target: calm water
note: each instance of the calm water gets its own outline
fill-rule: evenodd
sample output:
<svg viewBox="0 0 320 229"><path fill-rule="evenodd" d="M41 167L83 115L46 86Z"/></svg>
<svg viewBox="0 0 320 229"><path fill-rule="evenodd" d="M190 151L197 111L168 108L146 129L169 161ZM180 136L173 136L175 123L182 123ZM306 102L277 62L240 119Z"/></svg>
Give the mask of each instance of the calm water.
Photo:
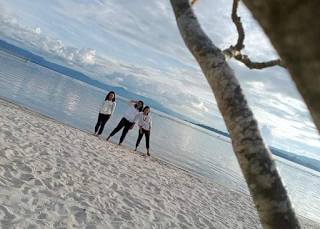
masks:
<svg viewBox="0 0 320 229"><path fill-rule="evenodd" d="M93 133L99 110L107 92L93 87L81 82L29 62L24 62L0 53L0 97L18 104L90 133ZM166 118L158 112L151 114L153 118L153 131L151 137L151 153L157 158L178 166L223 185L247 194L248 190L232 149L231 145L228 139L203 129L181 121L177 122L174 118ZM320 173L306 168L277 157L277 163L292 198L298 214L315 221L320 222ZM106 137L119 122L127 108L127 104L117 96L117 105L115 114L107 123L102 137ZM132 149L138 136L138 130L136 126L127 136L123 144ZM121 131L112 138L112 142L118 142ZM145 152L145 139L140 144L140 151Z"/></svg>

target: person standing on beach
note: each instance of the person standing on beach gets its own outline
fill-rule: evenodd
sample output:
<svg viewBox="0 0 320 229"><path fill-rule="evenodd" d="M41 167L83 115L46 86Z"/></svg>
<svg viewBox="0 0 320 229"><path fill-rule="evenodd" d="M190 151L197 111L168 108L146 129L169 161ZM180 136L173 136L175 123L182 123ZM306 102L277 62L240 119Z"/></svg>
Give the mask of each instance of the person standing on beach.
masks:
<svg viewBox="0 0 320 229"><path fill-rule="evenodd" d="M151 132L152 124L152 119L150 115L149 116L150 108L151 107L147 106L143 109L143 113L140 114L139 119L139 124L138 122L139 128L139 132L135 150L136 152L143 135L145 135L146 140L147 156L150 156L150 149L149 144Z"/></svg>
<svg viewBox="0 0 320 229"><path fill-rule="evenodd" d="M106 123L112 115L114 111L116 106L115 97L115 93L112 91L110 91L107 95L104 101L100 110L97 123L95 127L95 131L94 136L98 137L102 134L104 127ZM99 129L99 133L98 131Z"/></svg>
<svg viewBox="0 0 320 229"><path fill-rule="evenodd" d="M143 101L135 101L131 100L127 102L129 106L129 107L123 118L121 120L117 126L111 133L106 140L109 141L112 136L114 135L123 128L122 134L120 138L119 145L122 145L122 143L128 131L134 127L135 123L138 119L141 111L142 111L143 107Z"/></svg>

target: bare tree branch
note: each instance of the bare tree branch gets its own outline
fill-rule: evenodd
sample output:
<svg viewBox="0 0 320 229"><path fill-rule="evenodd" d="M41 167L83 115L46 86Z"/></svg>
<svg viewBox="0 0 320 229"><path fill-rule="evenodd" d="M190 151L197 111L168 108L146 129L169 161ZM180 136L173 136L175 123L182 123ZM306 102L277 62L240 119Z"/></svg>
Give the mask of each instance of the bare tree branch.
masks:
<svg viewBox="0 0 320 229"><path fill-rule="evenodd" d="M285 67L282 61L278 59L279 60L274 60L266 62L252 62L248 56L244 55L241 54L241 51L244 47L243 43L245 38L245 34L241 20L241 19L237 14L238 7L240 0L234 0L233 3L232 14L231 16L234 23L237 29L238 33L238 40L236 45L224 50L223 53L224 54L227 61L233 57L237 60L245 64L248 68L253 69L263 69L269 67L275 66L279 66L285 68Z"/></svg>
<svg viewBox="0 0 320 229"><path fill-rule="evenodd" d="M291 202L277 169L271 153L263 139L257 122L250 108L243 92L233 70L229 67L221 50L217 48L203 31L190 5L189 0L171 0L171 4L175 14L177 23L182 37L186 45L199 64L214 93L220 111L224 119L232 141L232 145L242 171L247 183L264 229L300 229L301 227L293 209Z"/></svg>
<svg viewBox="0 0 320 229"><path fill-rule="evenodd" d="M227 61L234 57L237 60L245 64L248 68L253 69L262 69L274 66L279 66L285 68L284 64L283 63L280 59L266 62L252 62L248 56L244 55L241 54L241 51L244 47L245 32L242 24L241 19L237 14L238 7L240 0L233 0L232 14L231 16L232 20L236 27L238 32L238 38L237 43L235 46L231 46L227 49L223 50L223 53L225 57L226 62ZM201 0L193 0L190 5L192 7L198 2Z"/></svg>
<svg viewBox="0 0 320 229"><path fill-rule="evenodd" d="M231 46L227 49L223 50L223 53L225 57L226 62L227 61L236 56L241 55L240 51L234 46Z"/></svg>
<svg viewBox="0 0 320 229"><path fill-rule="evenodd" d="M193 0L191 3L191 7L193 7L196 3L200 1L201 0Z"/></svg>
<svg viewBox="0 0 320 229"><path fill-rule="evenodd" d="M284 68L286 68L285 67L282 61L279 59L266 62L252 62L249 57L245 55L240 54L233 57L237 60L245 64L248 68L253 69L262 69L275 66L280 66Z"/></svg>
<svg viewBox="0 0 320 229"><path fill-rule="evenodd" d="M238 4L240 0L234 0L233 3L232 14L231 16L233 21L236 26L238 33L239 37L238 38L237 45L236 43L235 48L239 51L241 51L244 47L243 43L245 38L245 35L243 27L241 22L241 18L237 15Z"/></svg>

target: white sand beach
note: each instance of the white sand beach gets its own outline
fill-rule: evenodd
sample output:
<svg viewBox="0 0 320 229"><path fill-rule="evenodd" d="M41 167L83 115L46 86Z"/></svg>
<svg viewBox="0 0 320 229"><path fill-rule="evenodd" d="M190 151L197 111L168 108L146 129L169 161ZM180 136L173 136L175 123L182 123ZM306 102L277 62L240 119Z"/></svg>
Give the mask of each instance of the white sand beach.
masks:
<svg viewBox="0 0 320 229"><path fill-rule="evenodd" d="M201 228L230 229L252 229L261 228L258 218L250 197L229 189L157 160L151 157L145 157L133 151L99 139L89 134L58 122L29 110L0 99L0 227L4 229L17 228L21 229L52 228L66 229L71 228L100 229L117 228L147 228ZM303 228L320 229L320 224L301 218Z"/></svg>

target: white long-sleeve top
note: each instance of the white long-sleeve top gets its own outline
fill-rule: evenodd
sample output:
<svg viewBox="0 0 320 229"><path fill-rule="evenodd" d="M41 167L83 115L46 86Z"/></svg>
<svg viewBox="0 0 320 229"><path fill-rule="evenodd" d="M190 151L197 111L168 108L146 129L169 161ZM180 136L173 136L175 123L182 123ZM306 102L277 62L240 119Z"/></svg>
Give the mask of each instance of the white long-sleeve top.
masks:
<svg viewBox="0 0 320 229"><path fill-rule="evenodd" d="M111 100L108 100L104 101L100 110L100 113L103 114L108 115L112 115L114 111L116 106L116 102L110 101Z"/></svg>
<svg viewBox="0 0 320 229"><path fill-rule="evenodd" d="M127 111L124 116L124 118L128 120L128 121L134 123L132 122L137 122L137 121L139 117L140 112L137 108L136 110L135 104L130 102L131 101L126 102L128 103L129 107Z"/></svg>
<svg viewBox="0 0 320 229"><path fill-rule="evenodd" d="M139 120L139 127L141 127L146 130L150 130L152 126L152 119L150 115L145 115L142 113L140 113Z"/></svg>

